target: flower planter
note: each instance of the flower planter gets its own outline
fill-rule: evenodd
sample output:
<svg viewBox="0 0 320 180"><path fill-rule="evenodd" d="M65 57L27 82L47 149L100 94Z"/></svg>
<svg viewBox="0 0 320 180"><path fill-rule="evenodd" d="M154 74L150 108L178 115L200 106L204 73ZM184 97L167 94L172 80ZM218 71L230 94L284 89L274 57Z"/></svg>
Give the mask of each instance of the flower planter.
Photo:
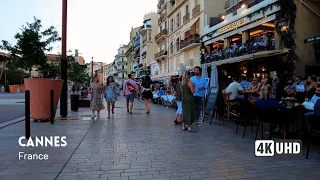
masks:
<svg viewBox="0 0 320 180"><path fill-rule="evenodd" d="M21 93L25 93L25 86L23 85L20 86L20 91Z"/></svg>
<svg viewBox="0 0 320 180"><path fill-rule="evenodd" d="M26 78L28 79L24 79L25 85L25 89L30 91L30 108L31 116L33 119L40 120L45 120L50 119L50 93L52 89L54 92L54 116L56 113L57 107L59 100L63 83L63 80L48 79L42 78Z"/></svg>
<svg viewBox="0 0 320 180"><path fill-rule="evenodd" d="M17 93L17 90L19 86L14 85L10 85L9 88L10 89L10 93L14 94Z"/></svg>

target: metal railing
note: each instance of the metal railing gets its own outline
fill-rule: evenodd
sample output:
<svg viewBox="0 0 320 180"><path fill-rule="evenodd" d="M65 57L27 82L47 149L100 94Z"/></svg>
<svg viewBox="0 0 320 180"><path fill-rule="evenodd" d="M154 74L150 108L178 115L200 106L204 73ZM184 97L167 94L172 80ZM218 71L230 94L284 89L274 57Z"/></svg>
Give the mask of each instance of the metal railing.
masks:
<svg viewBox="0 0 320 180"><path fill-rule="evenodd" d="M194 16L198 13L200 12L200 4L198 4L192 11L192 16Z"/></svg>
<svg viewBox="0 0 320 180"><path fill-rule="evenodd" d="M191 35L190 37L186 38L187 39L181 41L180 45L180 49L182 49L188 46L196 43L200 43L200 36L198 35Z"/></svg>
<svg viewBox="0 0 320 180"><path fill-rule="evenodd" d="M157 59L162 56L167 55L167 51L165 50L161 50L161 51L155 54L155 59Z"/></svg>
<svg viewBox="0 0 320 180"><path fill-rule="evenodd" d="M163 35L167 35L168 34L168 30L166 29L162 29L164 30L160 30L162 31L156 35L155 38L156 41L162 37Z"/></svg>

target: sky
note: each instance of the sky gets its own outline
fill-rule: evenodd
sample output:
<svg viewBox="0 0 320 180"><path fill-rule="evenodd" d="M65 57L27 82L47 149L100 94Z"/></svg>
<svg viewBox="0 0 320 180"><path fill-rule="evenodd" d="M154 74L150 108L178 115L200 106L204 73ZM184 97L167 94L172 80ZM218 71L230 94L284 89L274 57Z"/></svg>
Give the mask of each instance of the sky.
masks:
<svg viewBox="0 0 320 180"><path fill-rule="evenodd" d="M89 62L93 56L95 62L102 62L111 63L114 59L120 44L127 44L130 39L129 33L132 27L137 27L143 25L143 16L147 13L156 11L156 7L158 0L68 0L67 45L67 50L79 49L80 55L84 57L85 61ZM14 36L26 22L33 22L33 17L40 19L44 29L52 25L56 27L61 37L61 30L62 0L0 0L0 10L1 14L0 23L0 40L8 40L12 45L16 43ZM60 53L61 42L53 44L53 48L52 54Z"/></svg>

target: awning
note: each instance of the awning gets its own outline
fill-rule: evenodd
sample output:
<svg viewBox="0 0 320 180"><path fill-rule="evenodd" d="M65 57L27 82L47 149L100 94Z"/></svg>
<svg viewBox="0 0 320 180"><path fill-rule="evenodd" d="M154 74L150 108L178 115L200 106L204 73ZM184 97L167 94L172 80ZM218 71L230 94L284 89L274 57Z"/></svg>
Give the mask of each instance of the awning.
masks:
<svg viewBox="0 0 320 180"><path fill-rule="evenodd" d="M192 25L194 25L194 23L201 17L197 17L199 18L196 18L192 20L184 26L183 27L181 30L181 33L180 34L184 33L189 30L191 29Z"/></svg>
<svg viewBox="0 0 320 180"><path fill-rule="evenodd" d="M252 54L241 56L224 60L215 61L210 63L207 63L207 65L215 64L217 66L225 64L231 64L237 62L241 62L243 61L256 59L261 58L272 56L283 54L289 52L289 50L287 49L285 50L277 50L265 51Z"/></svg>
<svg viewBox="0 0 320 180"><path fill-rule="evenodd" d="M208 45L225 38L227 38L231 36L247 30L251 29L255 27L271 21L276 19L276 15L272 15L268 17L255 22L244 26L240 28L239 28L227 33L220 36L218 36L212 39L205 42L205 45Z"/></svg>

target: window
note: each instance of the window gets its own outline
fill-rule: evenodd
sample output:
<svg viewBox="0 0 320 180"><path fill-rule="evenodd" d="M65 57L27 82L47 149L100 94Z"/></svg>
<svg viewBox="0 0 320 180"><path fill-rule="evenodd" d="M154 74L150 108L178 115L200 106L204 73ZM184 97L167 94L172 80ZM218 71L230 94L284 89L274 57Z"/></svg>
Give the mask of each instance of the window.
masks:
<svg viewBox="0 0 320 180"><path fill-rule="evenodd" d="M186 5L186 16L189 12L189 5Z"/></svg>
<svg viewBox="0 0 320 180"><path fill-rule="evenodd" d="M170 25L171 23L170 27L171 25L170 30L172 33L174 30L174 22L173 24L174 20L172 18L171 20L171 21Z"/></svg>
<svg viewBox="0 0 320 180"><path fill-rule="evenodd" d="M176 23L178 29L180 26L180 13L178 13L176 18L177 22L176 20L177 24Z"/></svg>
<svg viewBox="0 0 320 180"><path fill-rule="evenodd" d="M151 41L152 38L151 31L148 31L148 41Z"/></svg>
<svg viewBox="0 0 320 180"><path fill-rule="evenodd" d="M199 31L200 31L199 28L200 24L199 26L199 22L198 20L195 24L195 33L200 34Z"/></svg>

